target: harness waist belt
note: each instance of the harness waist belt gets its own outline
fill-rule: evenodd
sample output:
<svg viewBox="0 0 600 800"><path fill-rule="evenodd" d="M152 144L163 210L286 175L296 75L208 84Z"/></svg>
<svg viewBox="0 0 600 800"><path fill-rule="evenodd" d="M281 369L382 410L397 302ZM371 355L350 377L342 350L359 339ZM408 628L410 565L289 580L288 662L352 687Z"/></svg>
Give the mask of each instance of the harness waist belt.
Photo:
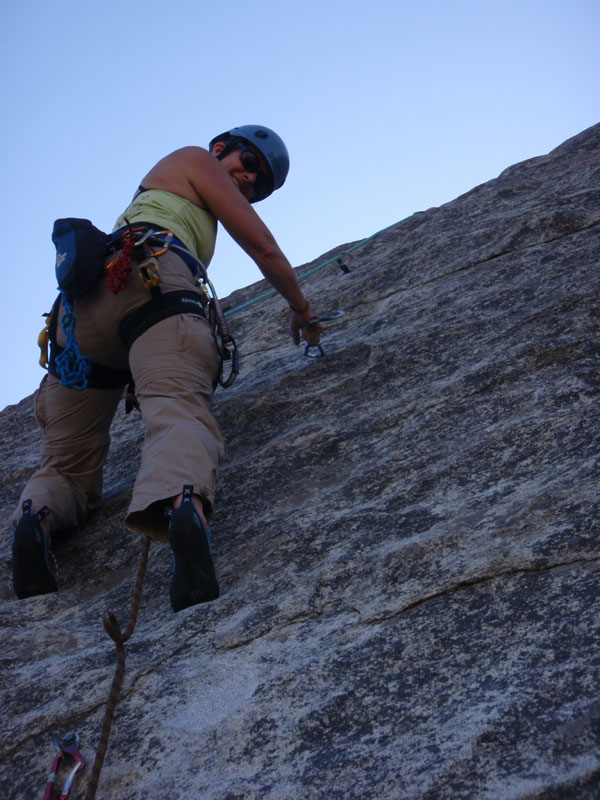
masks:
<svg viewBox="0 0 600 800"><path fill-rule="evenodd" d="M128 350L138 337L155 324L168 317L182 313L190 313L207 318L202 297L190 290L180 290L156 295L149 301L124 317L120 325L120 335ZM97 362L92 362L87 384L90 388L101 389L111 389L126 385L131 382L131 373L127 370L112 368ZM56 331L60 295L52 308L52 320L50 326L50 357L47 372L60 379L55 363L56 357L65 349L56 343Z"/></svg>
<svg viewBox="0 0 600 800"><path fill-rule="evenodd" d="M121 322L119 330L121 338L128 350L137 338L155 324L171 316L184 313L190 313L207 319L203 298L198 293L188 290L181 290L158 294L149 301L125 316Z"/></svg>

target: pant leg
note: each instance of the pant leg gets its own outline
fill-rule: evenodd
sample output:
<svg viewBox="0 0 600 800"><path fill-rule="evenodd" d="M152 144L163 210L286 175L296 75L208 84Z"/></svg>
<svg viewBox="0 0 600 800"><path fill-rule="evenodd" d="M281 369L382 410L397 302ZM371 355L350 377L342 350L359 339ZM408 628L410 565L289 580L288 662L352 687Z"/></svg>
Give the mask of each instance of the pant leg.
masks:
<svg viewBox="0 0 600 800"><path fill-rule="evenodd" d="M143 450L142 466L134 491L128 522L132 528L167 540L167 525L161 514L165 500L179 493L184 483L193 483L197 492L206 498L207 513L211 511L218 464L223 450L221 435L209 411L212 394L212 382L218 371L218 357L212 334L206 321L188 314L168 318L150 329L135 342L129 355L119 337L119 324L124 315L146 302L151 297L140 281L135 263L131 278L123 292L114 297L103 280L73 304L81 353L106 366L124 370L130 363L148 432ZM123 390L88 389L78 392L61 386L55 378L47 376L38 395L38 420L44 432L41 466L24 488L21 500L32 498L34 511L47 504L53 513L47 519L51 529L79 524L87 512L98 505L102 487L102 469L109 446L109 427ZM197 289L195 281L183 260L170 252L160 257L161 291ZM59 324L57 334L58 344L65 346L64 334ZM21 512L20 506L15 512L15 522Z"/></svg>
<svg viewBox="0 0 600 800"><path fill-rule="evenodd" d="M206 321L200 317L184 314L168 318L153 326L135 341L130 352L130 367L136 386L136 393L146 430L140 465L126 522L129 527L166 542L168 521L164 516L164 508L168 500L180 493L184 484L193 484L195 493L203 497L207 515L211 514L218 469L224 453L223 441L217 424L210 412L214 381L218 373L219 359L212 333Z"/></svg>
<svg viewBox="0 0 600 800"><path fill-rule="evenodd" d="M73 527L81 523L88 512L99 506L102 493L102 470L110 445L109 428L123 391L122 388L110 390L88 389L77 391L61 386L55 377L48 375L42 380L35 399L35 415L43 433L41 463L23 489L18 506L13 515L13 525L21 515L21 503L30 498L35 512L47 504L51 513L46 519L50 531L65 527Z"/></svg>

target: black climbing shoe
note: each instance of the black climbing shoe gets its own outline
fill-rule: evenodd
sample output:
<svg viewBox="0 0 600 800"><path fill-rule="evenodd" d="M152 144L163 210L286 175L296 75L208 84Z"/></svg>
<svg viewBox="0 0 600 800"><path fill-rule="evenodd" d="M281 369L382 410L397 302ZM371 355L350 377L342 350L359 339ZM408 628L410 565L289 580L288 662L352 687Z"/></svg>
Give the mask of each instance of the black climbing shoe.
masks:
<svg viewBox="0 0 600 800"><path fill-rule="evenodd" d="M193 505L193 486L184 486L182 504L171 513L168 532L174 560L173 575L170 590L170 597L173 610L177 612L191 606L216 599L219 595L219 589L215 574L210 547L209 535Z"/></svg>
<svg viewBox="0 0 600 800"><path fill-rule="evenodd" d="M31 500L23 502L23 513L13 533L12 555L13 586L16 596L21 599L57 591L57 584L49 564L49 548L48 539L41 528L40 521L50 511L45 507L35 515L31 513Z"/></svg>

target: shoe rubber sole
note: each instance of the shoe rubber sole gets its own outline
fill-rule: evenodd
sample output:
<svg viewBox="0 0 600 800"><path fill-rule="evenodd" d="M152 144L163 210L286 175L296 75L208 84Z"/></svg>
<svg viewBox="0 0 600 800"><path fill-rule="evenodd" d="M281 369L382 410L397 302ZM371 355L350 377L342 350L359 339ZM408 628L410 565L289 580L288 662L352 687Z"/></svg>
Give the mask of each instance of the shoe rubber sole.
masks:
<svg viewBox="0 0 600 800"><path fill-rule="evenodd" d="M192 503L184 502L172 514L169 526L169 539L173 552L174 566L170 592L171 605L175 613L190 606L217 599L219 595L219 589L215 574L208 535Z"/></svg>
<svg viewBox="0 0 600 800"><path fill-rule="evenodd" d="M12 553L13 587L16 595L20 599L51 593L57 591L57 585L49 564L49 551L47 539L34 515L23 515L13 533Z"/></svg>

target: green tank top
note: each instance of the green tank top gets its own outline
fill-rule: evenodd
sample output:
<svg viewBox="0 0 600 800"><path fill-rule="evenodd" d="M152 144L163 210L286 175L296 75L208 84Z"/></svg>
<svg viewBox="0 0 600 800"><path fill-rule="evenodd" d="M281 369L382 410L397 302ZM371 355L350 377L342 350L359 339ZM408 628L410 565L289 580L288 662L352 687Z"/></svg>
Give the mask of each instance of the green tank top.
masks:
<svg viewBox="0 0 600 800"><path fill-rule="evenodd" d="M213 255L216 243L217 221L211 213L197 206L190 201L173 193L164 190L148 189L140 193L118 219L113 231L128 225L125 216L130 223L143 222L151 223L161 228L171 231L207 267Z"/></svg>

